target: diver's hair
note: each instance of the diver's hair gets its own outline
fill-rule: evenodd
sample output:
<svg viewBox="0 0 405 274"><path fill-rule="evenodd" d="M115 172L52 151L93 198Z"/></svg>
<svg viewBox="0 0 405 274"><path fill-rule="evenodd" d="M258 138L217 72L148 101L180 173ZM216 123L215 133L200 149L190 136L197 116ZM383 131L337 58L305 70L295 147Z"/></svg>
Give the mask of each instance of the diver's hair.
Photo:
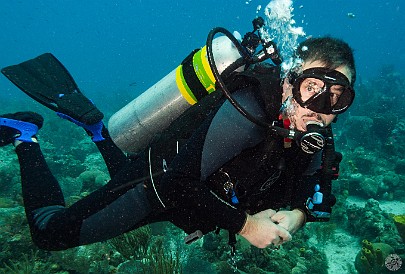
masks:
<svg viewBox="0 0 405 274"><path fill-rule="evenodd" d="M322 62L326 67L331 69L335 69L340 66L346 66L348 67L352 77L351 85L353 86L355 82L356 78L356 74L355 63L353 55L353 51L347 43L340 39L334 38L327 36L328 37L314 38L310 38L300 43L296 52L298 58L305 62L318 60Z"/></svg>

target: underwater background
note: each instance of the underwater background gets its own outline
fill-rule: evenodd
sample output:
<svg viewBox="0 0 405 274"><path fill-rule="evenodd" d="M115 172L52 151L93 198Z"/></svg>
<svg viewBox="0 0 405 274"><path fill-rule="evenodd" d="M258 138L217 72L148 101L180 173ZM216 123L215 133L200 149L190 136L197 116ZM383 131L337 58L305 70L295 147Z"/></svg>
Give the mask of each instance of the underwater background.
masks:
<svg viewBox="0 0 405 274"><path fill-rule="evenodd" d="M184 233L168 223L154 224L106 242L55 252L39 251L31 241L22 205L18 162L12 146L0 148L0 273L312 273L405 273L405 106L405 49L405 1L293 0L295 26L303 28L307 37L329 35L344 39L354 50L357 68L356 100L348 112L340 116L335 128L337 150L344 154L339 180L334 182L334 193L338 199L330 223L309 223L295 235L293 241L282 246L279 250L254 248L239 238L236 257L231 261L226 235L209 235L187 247L183 242ZM0 2L0 67L16 64L47 52L53 53L69 70L82 90L104 113L107 121L110 116L179 65L191 51L204 45L209 31L218 26L243 34L252 30L252 21L257 15L264 16L263 9L271 1L213 0L187 1L127 0L119 1L98 0L80 1L39 0L35 1L4 1ZM34 101L1 76L0 81L0 113L33 110L45 116L45 123L38 135L48 163L61 184L68 203L71 204L103 184L110 178L93 143L81 129L57 117L53 112ZM390 253L402 259L402 269L390 272L383 264ZM383 262L377 254L376 250L382 250Z"/></svg>

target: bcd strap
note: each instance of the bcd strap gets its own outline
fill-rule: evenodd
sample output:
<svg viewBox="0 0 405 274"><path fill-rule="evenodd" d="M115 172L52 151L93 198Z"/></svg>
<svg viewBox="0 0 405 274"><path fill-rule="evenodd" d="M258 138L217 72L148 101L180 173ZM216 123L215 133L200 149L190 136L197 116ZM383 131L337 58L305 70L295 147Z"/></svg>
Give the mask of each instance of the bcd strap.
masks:
<svg viewBox="0 0 405 274"><path fill-rule="evenodd" d="M342 159L342 153L336 152L335 147L332 129L330 125L326 129L326 134L325 138L326 142L323 152L322 166L321 181L322 185L326 183L331 185L331 180L335 180L339 177L338 171L339 173L339 164Z"/></svg>
<svg viewBox="0 0 405 274"><path fill-rule="evenodd" d="M323 150L322 161L322 165L320 174L319 185L315 185L315 193L313 197L309 197L306 202L306 208L308 215L308 221L328 221L331 216L332 206L336 203L336 199L332 192L332 180L336 180L338 177L339 168L339 164L342 159L342 154L335 151L334 141L333 137L332 126L327 126L326 131L325 138L326 142L325 146ZM318 202L316 197L318 197L317 194L327 195Z"/></svg>
<svg viewBox="0 0 405 274"><path fill-rule="evenodd" d="M259 88L260 95L263 101L265 111L267 116L270 121L277 120L279 113L281 105L282 98L282 94L280 72L280 67L276 66L266 63L259 63L250 67L246 70L242 72L235 74L232 80L227 83L227 87L231 92L251 86L255 86Z"/></svg>

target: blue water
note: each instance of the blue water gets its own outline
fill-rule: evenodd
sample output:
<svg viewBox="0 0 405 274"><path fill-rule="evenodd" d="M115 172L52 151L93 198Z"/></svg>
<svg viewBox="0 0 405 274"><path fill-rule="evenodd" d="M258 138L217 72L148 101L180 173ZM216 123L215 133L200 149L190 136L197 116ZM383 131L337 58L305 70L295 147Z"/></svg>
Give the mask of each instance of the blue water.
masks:
<svg viewBox="0 0 405 274"><path fill-rule="evenodd" d="M46 52L52 52L67 66L82 89L87 92L108 93L122 91L127 91L124 96L135 96L150 86L178 65L190 51L203 45L210 29L217 26L222 26L230 30L239 30L242 34L251 29L251 21L256 15L256 9L258 5L266 6L269 1L254 0L247 2L242 0L222 1L213 0L191 1L130 0L116 1L97 0L85 1L62 1L41 0L37 1L0 1L0 67L20 62ZM296 0L294 4L296 25L303 27L307 35L320 36L328 34L342 38L349 42L355 50L359 78L363 80L376 75L383 64L396 64L396 69L401 73L405 73L403 48L405 33L403 16L405 5L401 0L384 1ZM4 77L0 77L0 94L14 96L21 95ZM355 14L355 18L347 17L348 12Z"/></svg>

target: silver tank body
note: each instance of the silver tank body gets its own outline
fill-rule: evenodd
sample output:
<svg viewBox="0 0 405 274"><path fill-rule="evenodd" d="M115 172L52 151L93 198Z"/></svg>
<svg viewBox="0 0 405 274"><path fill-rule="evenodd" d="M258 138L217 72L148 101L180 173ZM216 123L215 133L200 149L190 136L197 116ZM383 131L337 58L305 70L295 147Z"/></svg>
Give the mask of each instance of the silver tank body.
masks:
<svg viewBox="0 0 405 274"><path fill-rule="evenodd" d="M155 135L162 132L169 127L171 123L179 117L185 111L192 106L183 96L176 82L176 68L167 75L117 112L109 119L108 126L111 137L118 147L127 152L137 152L146 148ZM241 57L237 49L227 37L221 36L213 40L212 46L214 58L219 73L222 73L228 66Z"/></svg>

